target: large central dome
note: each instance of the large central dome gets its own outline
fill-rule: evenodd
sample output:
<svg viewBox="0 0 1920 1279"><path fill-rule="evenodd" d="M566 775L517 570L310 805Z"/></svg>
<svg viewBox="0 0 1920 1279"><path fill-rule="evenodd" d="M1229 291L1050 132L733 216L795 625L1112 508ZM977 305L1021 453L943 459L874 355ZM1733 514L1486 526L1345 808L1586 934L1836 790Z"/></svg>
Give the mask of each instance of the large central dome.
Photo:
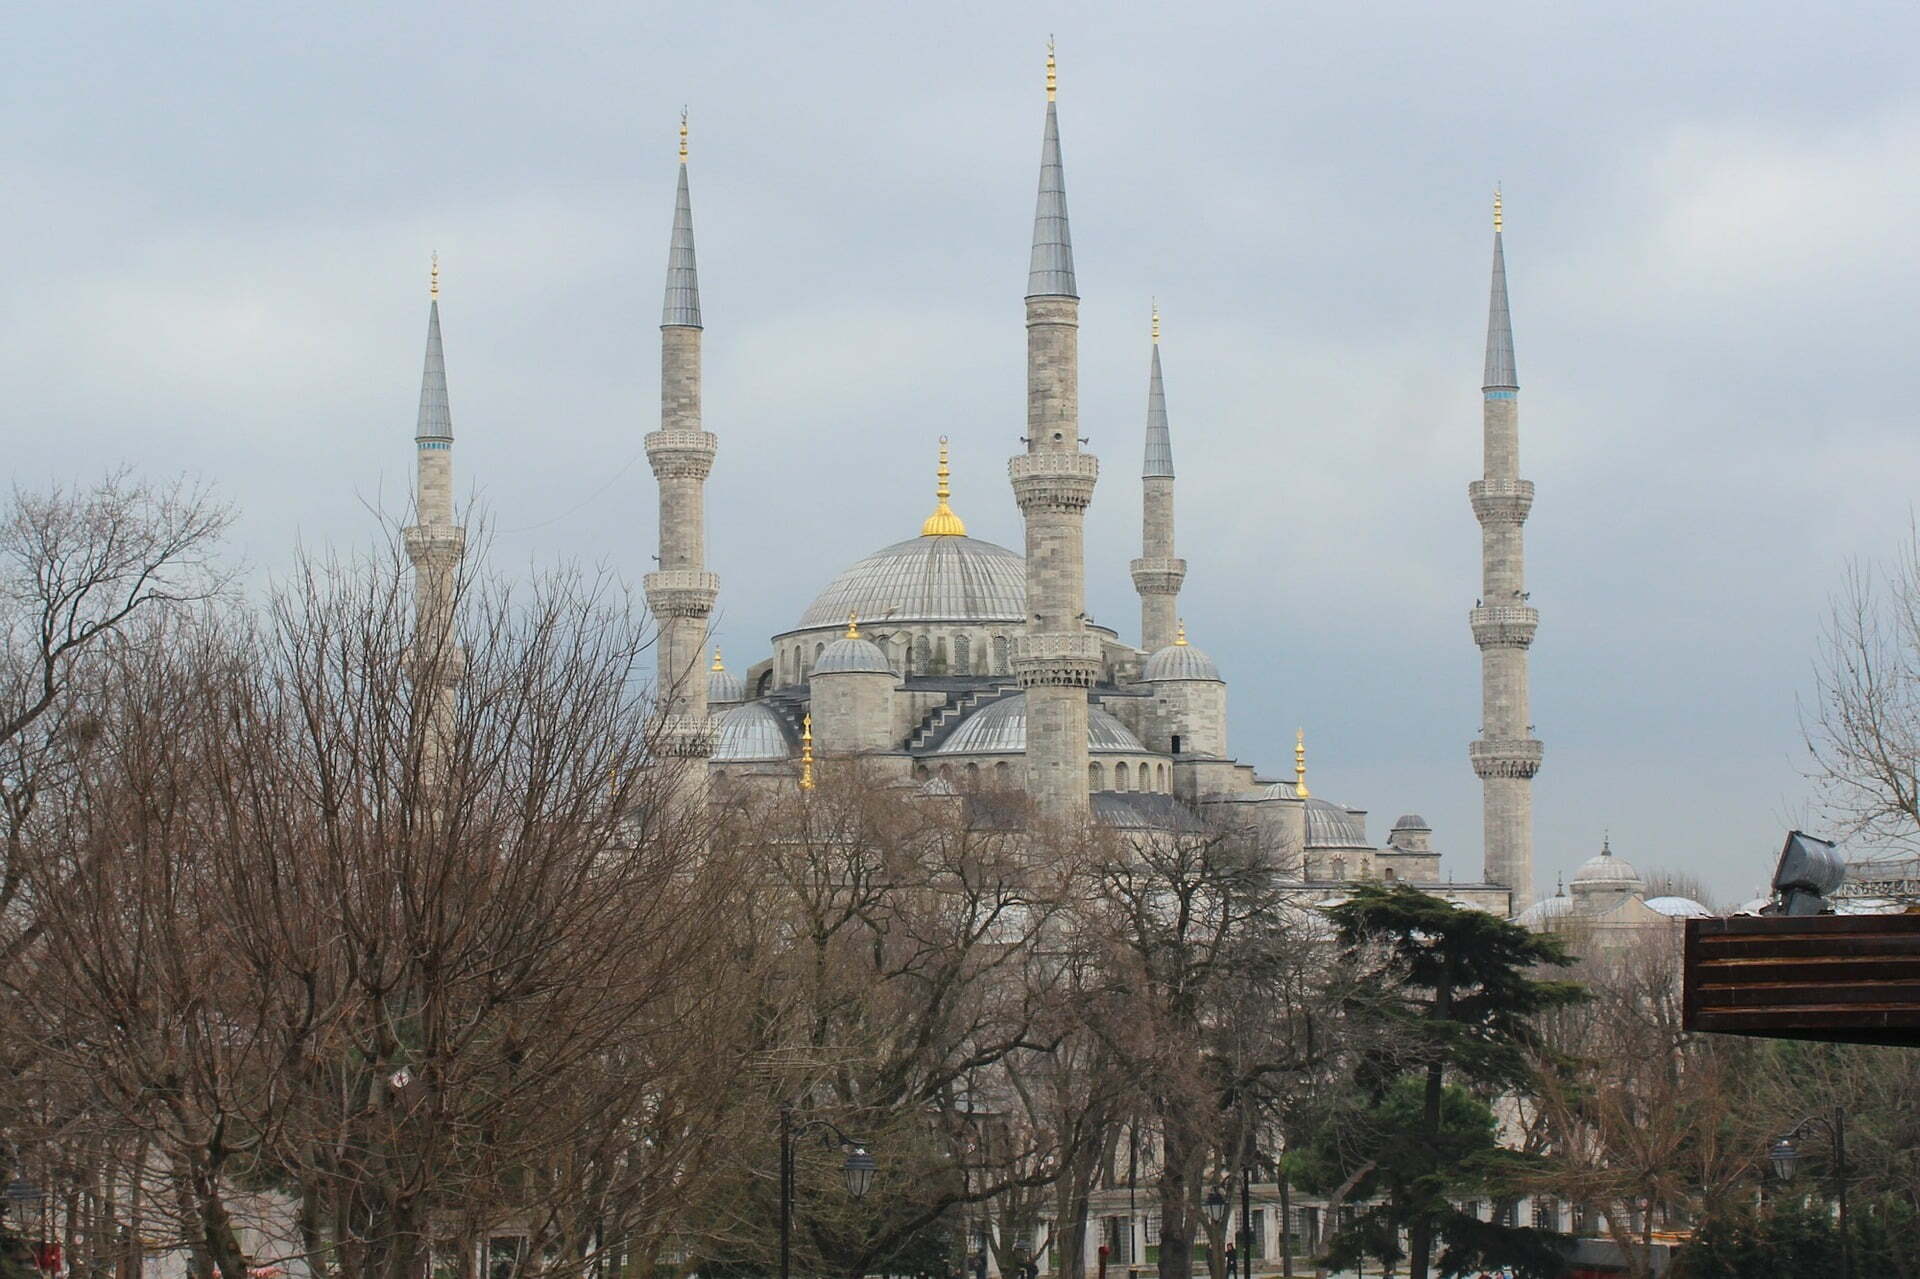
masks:
<svg viewBox="0 0 1920 1279"><path fill-rule="evenodd" d="M893 544L861 560L840 575L815 598L794 629L799 630L844 626L850 614L875 623L1023 623L1026 615L1026 571L1023 557L1004 547L958 534L926 535Z"/></svg>

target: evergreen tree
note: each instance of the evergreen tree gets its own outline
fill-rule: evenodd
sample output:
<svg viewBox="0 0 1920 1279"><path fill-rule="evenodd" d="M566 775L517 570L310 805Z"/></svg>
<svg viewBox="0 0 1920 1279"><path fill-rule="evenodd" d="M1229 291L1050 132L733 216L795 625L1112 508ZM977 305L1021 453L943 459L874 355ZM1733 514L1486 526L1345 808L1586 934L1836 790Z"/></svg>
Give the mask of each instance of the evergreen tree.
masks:
<svg viewBox="0 0 1920 1279"><path fill-rule="evenodd" d="M1525 1156L1499 1148L1490 1100L1528 1086L1534 1015L1582 999L1579 985L1534 976L1541 967L1564 967L1573 962L1559 940L1478 910L1465 909L1410 887L1359 884L1349 900L1326 911L1335 925L1343 961L1353 970L1346 1015L1379 1031L1356 1065L1352 1101L1330 1114L1314 1145L1324 1151L1344 1150L1347 1167L1373 1166L1363 1176L1386 1201L1342 1230L1332 1243L1336 1253L1356 1247L1381 1256L1397 1252L1397 1232L1407 1231L1410 1279L1428 1279L1436 1240L1444 1246L1441 1274L1508 1266L1524 1277L1553 1275L1563 1268L1551 1234L1476 1218L1453 1207L1459 1197L1510 1190L1528 1171Z"/></svg>

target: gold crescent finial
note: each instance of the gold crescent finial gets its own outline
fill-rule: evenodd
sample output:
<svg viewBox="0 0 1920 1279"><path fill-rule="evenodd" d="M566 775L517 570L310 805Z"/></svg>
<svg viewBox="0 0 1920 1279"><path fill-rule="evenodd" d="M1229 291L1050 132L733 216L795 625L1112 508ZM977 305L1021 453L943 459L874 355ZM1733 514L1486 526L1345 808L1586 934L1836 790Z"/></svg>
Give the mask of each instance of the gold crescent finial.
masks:
<svg viewBox="0 0 1920 1279"><path fill-rule="evenodd" d="M1306 774L1304 736L1304 730L1300 728L1297 732L1295 752L1296 796L1302 799L1311 797L1305 780Z"/></svg>
<svg viewBox="0 0 1920 1279"><path fill-rule="evenodd" d="M1160 314L1158 310L1156 298L1152 304L1151 335L1153 344L1157 345L1160 339Z"/></svg>
<svg viewBox="0 0 1920 1279"><path fill-rule="evenodd" d="M1177 626L1177 632L1174 641L1174 646L1189 646L1184 623L1184 619L1179 619Z"/></svg>
<svg viewBox="0 0 1920 1279"><path fill-rule="evenodd" d="M438 300L439 292L439 272L437 250L431 254L430 277L430 299Z"/></svg>
<svg viewBox="0 0 1920 1279"><path fill-rule="evenodd" d="M1500 186L1496 184L1493 203L1493 223L1496 234L1501 233L1503 228L1503 213L1502 194Z"/></svg>
<svg viewBox="0 0 1920 1279"><path fill-rule="evenodd" d="M855 639L861 638L857 625L857 613L850 612L848 616L848 627L844 638Z"/></svg>
<svg viewBox="0 0 1920 1279"><path fill-rule="evenodd" d="M679 159L682 164L686 164L688 157L688 110L684 105L680 114L679 133Z"/></svg>
<svg viewBox="0 0 1920 1279"><path fill-rule="evenodd" d="M814 789L811 717L810 713L803 717L802 752L801 760L802 772L799 785L802 789L809 791Z"/></svg>
<svg viewBox="0 0 1920 1279"><path fill-rule="evenodd" d="M722 660L721 651L717 647L714 651L712 667L709 669L713 672L724 672L725 668Z"/></svg>
<svg viewBox="0 0 1920 1279"><path fill-rule="evenodd" d="M948 460L948 437L942 435L940 442L936 492L937 502L936 511L923 522L922 536L966 536L966 530L963 521L950 509L949 502L951 492L949 483L950 471Z"/></svg>
<svg viewBox="0 0 1920 1279"><path fill-rule="evenodd" d="M1048 101L1055 101L1057 88L1057 71L1054 38L1050 33L1047 46L1046 81L1046 91Z"/></svg>

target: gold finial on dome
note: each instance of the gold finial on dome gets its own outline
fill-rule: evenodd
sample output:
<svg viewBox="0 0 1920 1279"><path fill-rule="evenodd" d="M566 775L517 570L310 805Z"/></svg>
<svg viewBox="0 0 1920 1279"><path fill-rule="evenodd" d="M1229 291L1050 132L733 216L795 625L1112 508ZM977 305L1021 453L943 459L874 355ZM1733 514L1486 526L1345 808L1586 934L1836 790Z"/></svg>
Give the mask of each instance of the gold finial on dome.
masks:
<svg viewBox="0 0 1920 1279"><path fill-rule="evenodd" d="M948 437L942 435L940 439L939 460L937 471L937 510L923 523L922 536L966 536L965 524L949 507L950 496L948 454Z"/></svg>
<svg viewBox="0 0 1920 1279"><path fill-rule="evenodd" d="M1048 101L1055 101L1057 88L1057 76L1054 38L1050 33L1047 49L1046 74L1046 92Z"/></svg>
<svg viewBox="0 0 1920 1279"><path fill-rule="evenodd" d="M722 659L721 651L717 647L714 651L712 666L710 668L710 672L724 672L725 668Z"/></svg>
<svg viewBox="0 0 1920 1279"><path fill-rule="evenodd" d="M799 784L802 789L809 791L814 789L812 736L811 729L811 717L810 713L803 717L802 751L801 760L802 771Z"/></svg>
<svg viewBox="0 0 1920 1279"><path fill-rule="evenodd" d="M857 614L850 612L848 616L848 627L844 638L855 639L861 638L857 623Z"/></svg>
<svg viewBox="0 0 1920 1279"><path fill-rule="evenodd" d="M430 299L437 300L439 293L439 272L437 250L431 254L430 265Z"/></svg>
<svg viewBox="0 0 1920 1279"><path fill-rule="evenodd" d="M1177 625L1177 629L1176 636L1173 642L1175 646L1189 646L1184 623L1184 619L1180 619Z"/></svg>
<svg viewBox="0 0 1920 1279"><path fill-rule="evenodd" d="M1306 773L1304 737L1304 730L1300 728L1297 732L1295 752L1296 796L1301 799L1310 798L1310 793L1305 780Z"/></svg>
<svg viewBox="0 0 1920 1279"><path fill-rule="evenodd" d="M688 110L684 105L680 115L679 132L679 162L685 164L688 159Z"/></svg>
<svg viewBox="0 0 1920 1279"><path fill-rule="evenodd" d="M1503 228L1503 216L1502 195L1500 187L1497 183L1494 195L1493 210L1493 223L1496 234L1501 233Z"/></svg>

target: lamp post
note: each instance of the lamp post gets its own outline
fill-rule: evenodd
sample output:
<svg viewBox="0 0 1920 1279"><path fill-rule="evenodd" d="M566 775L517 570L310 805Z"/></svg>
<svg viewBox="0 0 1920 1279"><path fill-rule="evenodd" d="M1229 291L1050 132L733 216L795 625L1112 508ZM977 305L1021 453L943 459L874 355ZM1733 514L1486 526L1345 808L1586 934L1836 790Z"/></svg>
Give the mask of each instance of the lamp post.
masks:
<svg viewBox="0 0 1920 1279"><path fill-rule="evenodd" d="M1202 1205L1202 1213L1208 1224L1216 1230L1220 1229L1228 1213L1228 1201L1217 1186L1207 1194ZM1233 1279L1229 1272L1228 1279Z"/></svg>
<svg viewBox="0 0 1920 1279"><path fill-rule="evenodd" d="M1251 1158L1243 1160L1241 1179L1240 1255L1244 1279L1252 1279L1253 1269L1253 1241L1250 1204L1250 1186L1252 1174Z"/></svg>
<svg viewBox="0 0 1920 1279"><path fill-rule="evenodd" d="M1818 1114L1808 1116L1769 1146L1769 1158L1776 1176L1783 1181L1791 1180L1796 1170L1799 1156L1793 1141L1811 1127L1825 1130L1833 1151L1841 1246L1841 1279L1851 1279L1851 1246L1847 1206L1847 1169L1845 1147L1845 1108L1836 1104L1830 1116Z"/></svg>
<svg viewBox="0 0 1920 1279"><path fill-rule="evenodd" d="M780 1279L791 1279L790 1255L792 1207L795 1177L794 1162L794 1142L796 1138L817 1132L822 1134L823 1144L829 1147L837 1145L848 1152L841 1169L847 1192L856 1200L863 1198L872 1184L877 1165L868 1149L869 1142L850 1137L830 1121L817 1118L795 1124L791 1105L782 1103L780 1111Z"/></svg>

